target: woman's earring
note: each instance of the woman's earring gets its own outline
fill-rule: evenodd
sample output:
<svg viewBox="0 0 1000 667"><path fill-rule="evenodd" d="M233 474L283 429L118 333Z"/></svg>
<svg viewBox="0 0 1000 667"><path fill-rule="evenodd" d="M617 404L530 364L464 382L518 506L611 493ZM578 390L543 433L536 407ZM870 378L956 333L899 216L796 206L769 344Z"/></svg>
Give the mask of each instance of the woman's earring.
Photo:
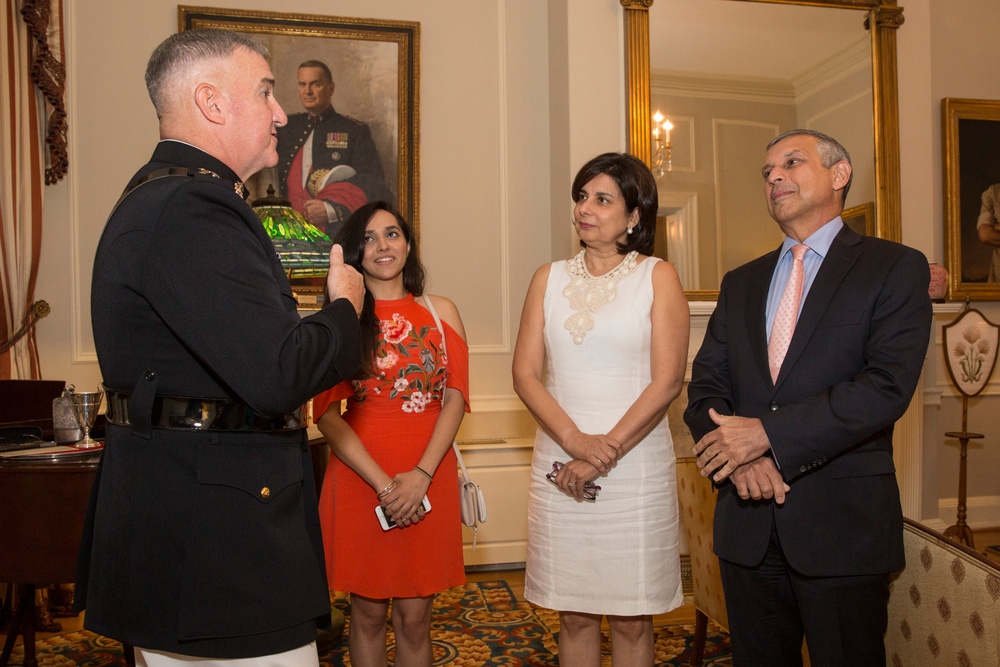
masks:
<svg viewBox="0 0 1000 667"><path fill-rule="evenodd" d="M627 234L631 235L633 232L633 226L632 228L631 226L627 228Z"/></svg>

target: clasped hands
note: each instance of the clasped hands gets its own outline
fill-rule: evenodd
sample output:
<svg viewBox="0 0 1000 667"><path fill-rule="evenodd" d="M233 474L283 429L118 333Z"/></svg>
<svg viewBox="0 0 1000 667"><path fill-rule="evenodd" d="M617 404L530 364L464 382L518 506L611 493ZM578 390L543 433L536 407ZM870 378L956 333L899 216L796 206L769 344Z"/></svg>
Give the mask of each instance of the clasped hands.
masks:
<svg viewBox="0 0 1000 667"><path fill-rule="evenodd" d="M759 419L721 415L711 408L708 414L718 427L704 436L694 447L694 452L698 457L697 464L703 476L710 477L716 484L730 478L742 500L774 499L777 504L783 504L790 487L785 483L772 458L764 456L770 449L770 442Z"/></svg>
<svg viewBox="0 0 1000 667"><path fill-rule="evenodd" d="M421 504L431 483L423 474L415 470L397 473L393 479L396 485L391 492L380 498L380 503L387 517L393 520L399 527L404 528L420 522L426 516Z"/></svg>
<svg viewBox="0 0 1000 667"><path fill-rule="evenodd" d="M624 452L624 446L616 439L604 434L588 434L576 432L564 440L562 447L572 459L559 470L555 477L555 483L564 492L578 500L584 499L584 483L591 481L613 469Z"/></svg>

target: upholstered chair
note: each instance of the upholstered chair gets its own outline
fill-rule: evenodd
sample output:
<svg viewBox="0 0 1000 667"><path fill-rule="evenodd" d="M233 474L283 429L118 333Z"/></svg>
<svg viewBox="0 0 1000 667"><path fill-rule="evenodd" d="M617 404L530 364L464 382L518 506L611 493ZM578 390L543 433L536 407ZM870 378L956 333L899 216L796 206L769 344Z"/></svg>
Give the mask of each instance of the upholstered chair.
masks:
<svg viewBox="0 0 1000 667"><path fill-rule="evenodd" d="M709 480L701 476L694 457L686 457L677 459L677 484L682 524L689 549L693 584L693 603L696 615L694 649L690 665L702 665L708 623L710 619L724 629L728 629L728 620L723 593L718 560L713 551L713 522L716 500L715 493Z"/></svg>
<svg viewBox="0 0 1000 667"><path fill-rule="evenodd" d="M890 590L888 627L885 640L888 666L893 667L924 667L928 665L1000 666L1000 566L979 553L907 518L904 526L905 568L893 577Z"/></svg>

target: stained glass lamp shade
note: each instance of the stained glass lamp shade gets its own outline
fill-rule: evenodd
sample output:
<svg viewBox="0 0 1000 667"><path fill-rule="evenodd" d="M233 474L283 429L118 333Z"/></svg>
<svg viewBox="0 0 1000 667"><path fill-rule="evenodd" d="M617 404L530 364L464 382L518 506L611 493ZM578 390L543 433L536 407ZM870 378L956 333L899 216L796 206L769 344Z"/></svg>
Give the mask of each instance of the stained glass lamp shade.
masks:
<svg viewBox="0 0 1000 667"><path fill-rule="evenodd" d="M290 202L276 195L273 186L269 185L266 196L253 201L252 205L274 245L281 263L289 278L323 277L327 275L329 268L329 254L332 243L329 237L312 224L301 214L293 209Z"/></svg>

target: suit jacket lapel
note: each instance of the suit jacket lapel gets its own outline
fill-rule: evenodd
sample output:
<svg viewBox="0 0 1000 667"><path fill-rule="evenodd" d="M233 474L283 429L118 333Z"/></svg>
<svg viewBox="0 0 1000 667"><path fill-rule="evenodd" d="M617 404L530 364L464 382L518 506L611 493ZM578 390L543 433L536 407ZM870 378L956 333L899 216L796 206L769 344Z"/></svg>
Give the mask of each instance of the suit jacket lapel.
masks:
<svg viewBox="0 0 1000 667"><path fill-rule="evenodd" d="M768 386L771 384L767 346L768 338L766 304L771 280L780 252L780 248L762 257L755 270L750 276L746 288L746 311L748 315L746 325L747 329L746 333L757 369Z"/></svg>
<svg viewBox="0 0 1000 667"><path fill-rule="evenodd" d="M835 238L810 288L798 320L775 386L778 387L794 366L817 327L843 280L859 257L861 249L861 237L845 225Z"/></svg>

